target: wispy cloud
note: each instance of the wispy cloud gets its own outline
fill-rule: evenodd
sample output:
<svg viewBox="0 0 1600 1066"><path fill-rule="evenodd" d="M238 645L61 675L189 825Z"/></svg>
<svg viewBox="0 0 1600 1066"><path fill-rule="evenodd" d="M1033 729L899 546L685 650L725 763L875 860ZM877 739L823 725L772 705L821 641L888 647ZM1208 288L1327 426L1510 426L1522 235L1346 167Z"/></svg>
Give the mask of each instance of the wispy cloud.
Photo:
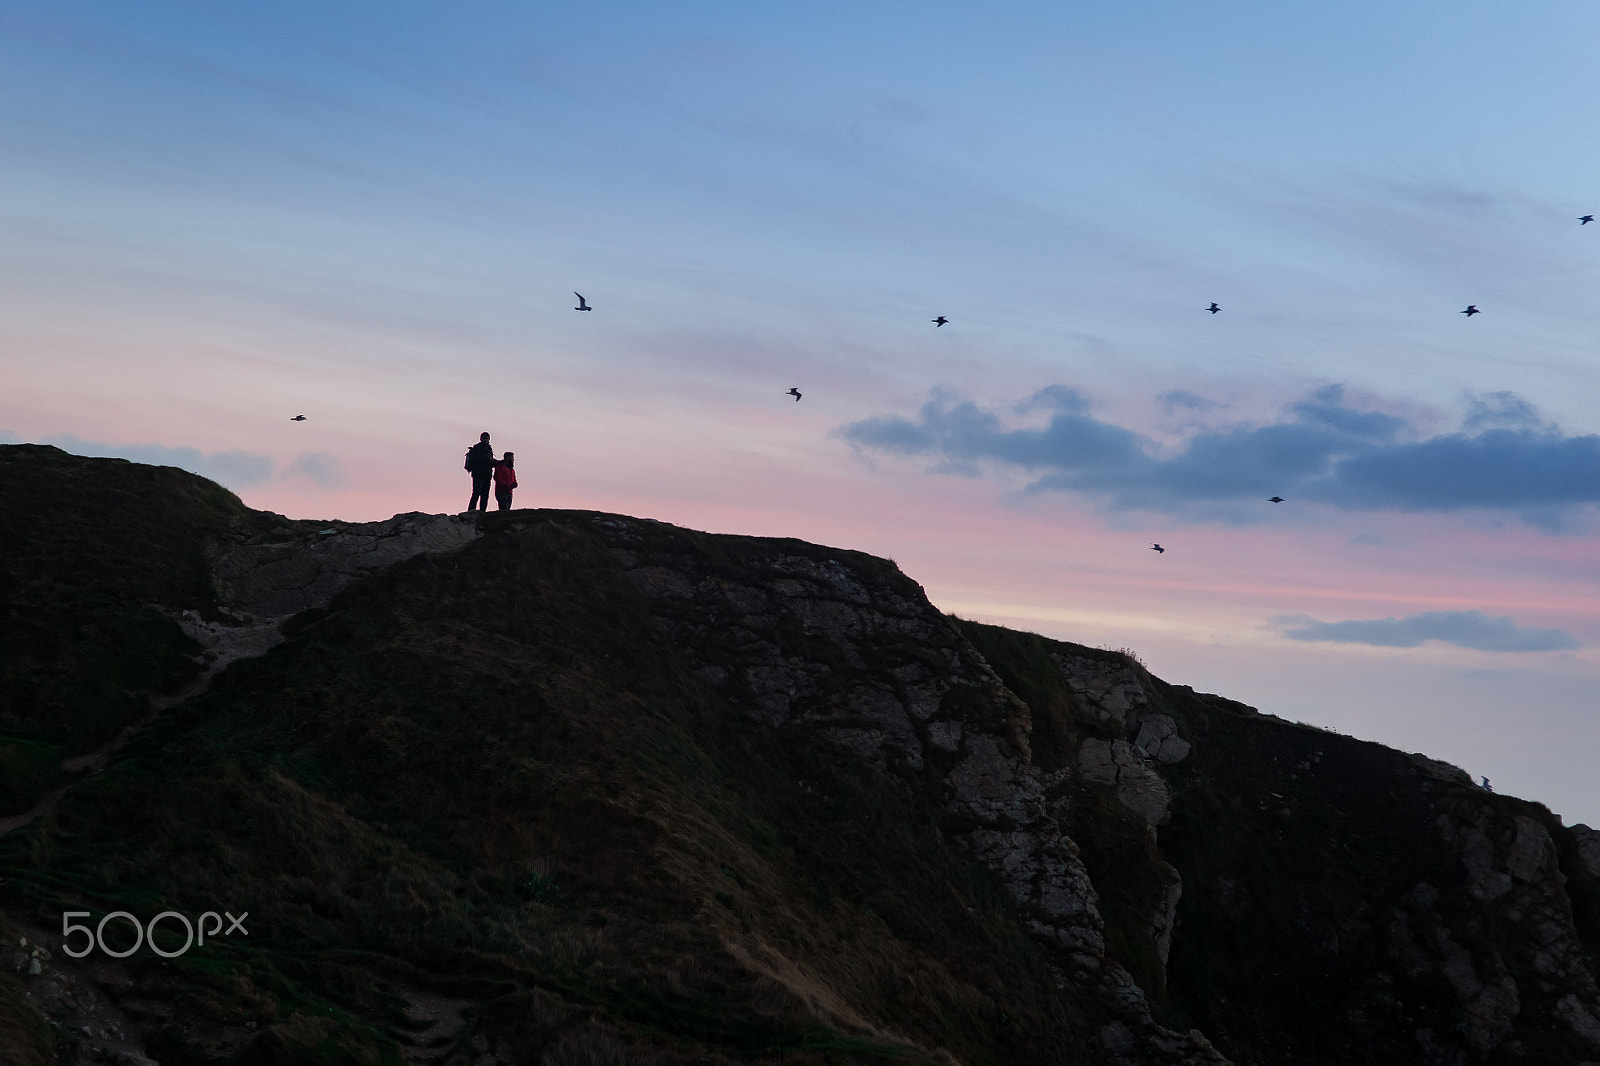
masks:
<svg viewBox="0 0 1600 1066"><path fill-rule="evenodd" d="M1169 390L1156 398L1163 406L1164 410L1169 414L1179 411L1205 412L1216 409L1220 406L1217 402L1186 390Z"/></svg>
<svg viewBox="0 0 1600 1066"><path fill-rule="evenodd" d="M1565 527L1575 507L1600 502L1600 435L1566 435L1558 426L1541 422L1536 408L1512 392L1468 397L1465 420L1456 432L1425 436L1408 418L1350 401L1340 386L1328 386L1285 408L1276 420L1197 427L1174 449L1165 449L1141 432L1093 417L1086 396L1056 384L1010 407L1012 421L948 390L936 390L914 418L882 415L842 426L836 433L861 450L934 458L936 471L978 476L988 467L1010 467L1036 475L1029 491L1068 491L1095 497L1110 508L1147 510L1171 514L1215 512L1215 505L1281 495L1352 511L1451 511L1479 508L1508 511L1551 533ZM1163 396L1169 406L1196 408L1183 393ZM1045 424L1029 423L1029 413L1048 411Z"/></svg>
<svg viewBox="0 0 1600 1066"><path fill-rule="evenodd" d="M52 445L74 454L88 456L122 458L146 464L177 467L213 480L234 489L266 482L272 478L273 464L270 457L240 450L205 453L193 447L175 447L152 443L134 444L115 444L86 440L70 435L59 435L40 439L39 443Z"/></svg>
<svg viewBox="0 0 1600 1066"><path fill-rule="evenodd" d="M344 487L347 482L340 460L331 454L320 452L307 452L299 455L284 472L283 478L308 480L323 488L331 489Z"/></svg>
<svg viewBox="0 0 1600 1066"><path fill-rule="evenodd" d="M1324 622L1302 615L1277 617L1272 620L1284 636L1295 641L1353 643L1382 647L1416 647L1428 641L1436 641L1475 650L1499 652L1539 652L1577 649L1580 645L1563 630L1519 626L1509 617L1490 617L1475 610L1427 612L1400 618Z"/></svg>

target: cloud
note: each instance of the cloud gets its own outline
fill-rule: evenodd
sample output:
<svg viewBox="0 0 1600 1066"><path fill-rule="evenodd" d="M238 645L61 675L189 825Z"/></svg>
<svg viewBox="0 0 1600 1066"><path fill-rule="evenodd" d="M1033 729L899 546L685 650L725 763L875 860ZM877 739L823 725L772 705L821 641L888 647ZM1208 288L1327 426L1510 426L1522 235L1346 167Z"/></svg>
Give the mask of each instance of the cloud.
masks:
<svg viewBox="0 0 1600 1066"><path fill-rule="evenodd" d="M1479 396L1468 391L1463 395L1468 409L1462 425L1464 431L1491 428L1529 429L1541 427L1538 411L1534 406L1514 393L1506 390Z"/></svg>
<svg viewBox="0 0 1600 1066"><path fill-rule="evenodd" d="M40 443L53 445L74 454L88 456L122 458L146 464L177 467L210 479L234 489L261 483L272 477L272 460L267 456L236 450L208 453L189 447L173 447L157 444L110 444L86 440L69 435L60 435L41 439Z"/></svg>
<svg viewBox="0 0 1600 1066"><path fill-rule="evenodd" d="M1214 401L1185 390L1171 390L1161 394L1157 398L1167 413L1171 414L1180 409L1195 412L1206 412L1221 406Z"/></svg>
<svg viewBox="0 0 1600 1066"><path fill-rule="evenodd" d="M1033 475L1029 490L1088 494L1109 508L1218 514L1218 505L1280 495L1352 511L1455 511L1474 507L1508 511L1550 533L1571 529L1571 508L1600 502L1600 435L1565 435L1556 425L1540 423L1537 410L1512 392L1468 397L1464 423L1456 432L1424 436L1408 418L1349 401L1341 386L1328 386L1285 408L1275 420L1196 427L1174 448L1165 449L1143 433L1093 417L1087 398L1071 388L1054 384L1010 408L1019 425L946 389L935 390L914 419L895 414L873 417L840 427L835 433L859 449L936 459L935 471L979 476L988 467L1014 468Z"/></svg>
<svg viewBox="0 0 1600 1066"><path fill-rule="evenodd" d="M284 472L283 477L287 479L307 479L321 487L330 489L343 487L347 482L339 459L331 454L320 452L307 452L299 455Z"/></svg>
<svg viewBox="0 0 1600 1066"><path fill-rule="evenodd" d="M1295 641L1354 643L1383 647L1415 647L1431 640L1476 650L1499 652L1530 652L1572 650L1580 646L1571 636L1560 630L1517 626L1509 617L1489 617L1476 610L1427 612L1400 618L1323 622L1304 616L1283 616L1273 619L1273 624L1282 627L1282 635Z"/></svg>

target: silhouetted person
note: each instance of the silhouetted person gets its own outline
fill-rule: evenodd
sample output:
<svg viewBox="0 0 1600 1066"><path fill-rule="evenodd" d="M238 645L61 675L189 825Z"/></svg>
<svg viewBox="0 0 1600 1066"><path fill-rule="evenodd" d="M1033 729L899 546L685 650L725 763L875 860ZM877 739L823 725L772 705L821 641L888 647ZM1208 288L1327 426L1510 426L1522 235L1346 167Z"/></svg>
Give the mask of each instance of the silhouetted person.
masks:
<svg viewBox="0 0 1600 1066"><path fill-rule="evenodd" d="M467 450L464 469L472 476L473 489L468 511L486 511L488 502L489 490L495 467L495 461L490 441L490 434L485 432L480 435L480 441Z"/></svg>
<svg viewBox="0 0 1600 1066"><path fill-rule="evenodd" d="M498 511L511 510L513 490L518 486L514 468L514 452L507 451L502 459L494 464L493 477Z"/></svg>

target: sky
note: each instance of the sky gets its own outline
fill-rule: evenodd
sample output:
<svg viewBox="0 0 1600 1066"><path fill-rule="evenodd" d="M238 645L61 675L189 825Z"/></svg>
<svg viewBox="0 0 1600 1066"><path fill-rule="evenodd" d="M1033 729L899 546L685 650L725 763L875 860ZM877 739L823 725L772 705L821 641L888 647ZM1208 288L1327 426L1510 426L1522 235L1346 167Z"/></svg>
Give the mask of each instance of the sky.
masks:
<svg viewBox="0 0 1600 1066"><path fill-rule="evenodd" d="M359 520L464 509L470 486L459 457L483 430L518 457L518 505L604 509L719 532L798 537L894 558L942 610L1091 645L1133 649L1156 675L1304 722L1442 758L1574 821L1600 825L1600 571L1600 227L1577 219L1600 210L1600 9L1589 3L964 3L581 3L12 0L0 8L0 438L185 467L224 483L252 506L298 517Z"/></svg>

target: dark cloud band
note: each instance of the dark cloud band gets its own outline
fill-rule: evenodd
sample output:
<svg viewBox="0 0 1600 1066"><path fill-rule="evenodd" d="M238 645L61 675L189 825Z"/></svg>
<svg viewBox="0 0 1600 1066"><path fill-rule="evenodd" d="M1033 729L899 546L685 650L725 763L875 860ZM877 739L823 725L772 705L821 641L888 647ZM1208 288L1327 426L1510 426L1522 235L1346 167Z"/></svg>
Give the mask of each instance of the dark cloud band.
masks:
<svg viewBox="0 0 1600 1066"><path fill-rule="evenodd" d="M1154 441L1133 430L1094 417L1084 396L1069 388L1053 385L1011 409L1017 419L1042 409L1050 412L1044 425L1008 425L1000 415L946 390L936 390L914 418L888 414L841 426L837 434L863 450L937 459L936 470L977 475L987 466L1010 466L1036 475L1031 490L1076 492L1095 496L1111 508L1180 513L1197 507L1280 494L1350 510L1451 511L1472 508L1506 509L1548 529L1554 525L1550 511L1600 502L1600 435L1566 435L1556 426L1540 423L1536 409L1510 392L1470 398L1468 414L1457 432L1424 437L1407 418L1349 403L1339 386L1327 387L1290 406L1274 422L1218 424L1193 431L1176 451L1163 454ZM1200 407L1184 393L1180 405L1192 411Z"/></svg>

